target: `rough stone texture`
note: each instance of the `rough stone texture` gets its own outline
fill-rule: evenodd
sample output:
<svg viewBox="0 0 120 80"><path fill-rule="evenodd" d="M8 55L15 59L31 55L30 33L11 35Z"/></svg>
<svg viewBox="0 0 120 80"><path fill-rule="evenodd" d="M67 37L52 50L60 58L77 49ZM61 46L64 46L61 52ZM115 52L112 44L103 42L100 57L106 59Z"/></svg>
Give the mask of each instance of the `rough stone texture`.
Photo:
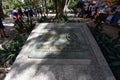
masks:
<svg viewBox="0 0 120 80"><path fill-rule="evenodd" d="M40 59L44 59L42 58L47 59L88 59L92 56L91 55L89 48L87 44L87 41L85 40L85 36L83 32L82 33L81 28L77 28L71 27L73 28L59 27L58 29L58 25L49 24L49 26L53 26L48 28L42 28L44 29L40 31L39 36L40 37L37 37L35 42L32 47L30 47L31 52L30 50L29 58ZM66 26L71 26L68 24L66 24Z"/></svg>
<svg viewBox="0 0 120 80"><path fill-rule="evenodd" d="M16 59L16 60L13 65L11 70L7 75L5 79L6 80L115 80L115 79L109 67L98 46L92 35L87 27L87 25L83 23L46 23L40 23L42 24L38 24L38 26L33 30L31 34L27 40L26 44L23 47L20 53ZM37 37L40 35L40 31L46 27L53 27L50 25L54 25L58 27L71 28L78 28L82 29L79 31L83 32L90 51L90 57L87 59L33 59L28 57L31 51L30 48L31 47L33 46L35 42Z"/></svg>

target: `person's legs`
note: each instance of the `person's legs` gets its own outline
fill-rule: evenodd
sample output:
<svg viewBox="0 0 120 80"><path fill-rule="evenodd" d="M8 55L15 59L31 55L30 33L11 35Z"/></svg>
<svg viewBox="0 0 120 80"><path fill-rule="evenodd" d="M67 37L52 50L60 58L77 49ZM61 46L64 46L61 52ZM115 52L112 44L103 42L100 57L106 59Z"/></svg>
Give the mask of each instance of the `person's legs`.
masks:
<svg viewBox="0 0 120 80"><path fill-rule="evenodd" d="M0 29L0 33L2 38L5 38L6 36L4 29Z"/></svg>
<svg viewBox="0 0 120 80"><path fill-rule="evenodd" d="M120 40L120 31L118 31L118 35L116 39L116 40Z"/></svg>
<svg viewBox="0 0 120 80"><path fill-rule="evenodd" d="M1 37L6 38L4 37L9 37L7 36L6 35L4 29L5 28L3 24L1 18L0 20L0 33Z"/></svg>
<svg viewBox="0 0 120 80"><path fill-rule="evenodd" d="M80 16L82 19L85 13L85 10L83 9L81 9L81 13Z"/></svg>

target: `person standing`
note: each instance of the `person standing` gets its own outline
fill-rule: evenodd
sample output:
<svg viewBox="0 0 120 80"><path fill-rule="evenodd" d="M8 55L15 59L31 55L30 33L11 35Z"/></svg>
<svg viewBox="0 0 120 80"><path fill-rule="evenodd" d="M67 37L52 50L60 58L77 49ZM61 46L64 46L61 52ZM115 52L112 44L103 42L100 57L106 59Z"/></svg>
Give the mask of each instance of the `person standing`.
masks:
<svg viewBox="0 0 120 80"><path fill-rule="evenodd" d="M18 10L18 14L20 17L21 19L23 15L22 9L20 7Z"/></svg>
<svg viewBox="0 0 120 80"><path fill-rule="evenodd" d="M85 5L83 1L79 0L81 1L78 1L77 6L77 16L79 16L83 17L84 11L85 11L84 8Z"/></svg>
<svg viewBox="0 0 120 80"><path fill-rule="evenodd" d="M28 12L30 19L32 18L34 13L32 8L30 8L29 7Z"/></svg>
<svg viewBox="0 0 120 80"><path fill-rule="evenodd" d="M95 13L95 5L92 1L88 6L87 12L87 16L88 18L92 18L92 20Z"/></svg>
<svg viewBox="0 0 120 80"><path fill-rule="evenodd" d="M5 28L3 25L1 17L0 20L0 33L1 37L5 37L4 27Z"/></svg>
<svg viewBox="0 0 120 80"><path fill-rule="evenodd" d="M16 19L18 16L18 10L15 8L13 8L12 13L14 19Z"/></svg>
<svg viewBox="0 0 120 80"><path fill-rule="evenodd" d="M28 15L28 9L25 9L24 12L25 16L28 18L29 13Z"/></svg>
<svg viewBox="0 0 120 80"><path fill-rule="evenodd" d="M39 10L39 13L41 14L41 18L43 13L41 7Z"/></svg>
<svg viewBox="0 0 120 80"><path fill-rule="evenodd" d="M2 7L2 3L0 3L0 33L1 37L3 37L4 38L9 36L6 36L4 29L5 28L2 22L2 19L4 19L4 15Z"/></svg>
<svg viewBox="0 0 120 80"><path fill-rule="evenodd" d="M4 26L2 22L2 18L0 18L0 32L1 38L7 38L9 36L6 36L6 34L4 30L5 27Z"/></svg>
<svg viewBox="0 0 120 80"><path fill-rule="evenodd" d="M9 37L7 36L6 35L6 34L4 30L5 27L4 26L2 22L2 19L4 19L4 14L1 6L0 8L0 34L2 38Z"/></svg>

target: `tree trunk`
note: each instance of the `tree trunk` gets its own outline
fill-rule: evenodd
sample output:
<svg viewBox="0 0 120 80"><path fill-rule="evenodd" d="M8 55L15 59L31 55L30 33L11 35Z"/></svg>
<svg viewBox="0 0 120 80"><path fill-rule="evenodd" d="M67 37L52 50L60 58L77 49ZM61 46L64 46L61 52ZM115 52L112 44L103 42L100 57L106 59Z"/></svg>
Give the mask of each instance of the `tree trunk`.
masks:
<svg viewBox="0 0 120 80"><path fill-rule="evenodd" d="M2 0L0 0L0 19L3 18L4 18L4 16L2 6Z"/></svg>
<svg viewBox="0 0 120 80"><path fill-rule="evenodd" d="M48 17L48 13L47 4L46 0L44 0L45 2L45 11Z"/></svg>
<svg viewBox="0 0 120 80"><path fill-rule="evenodd" d="M56 18L60 18L61 17L66 16L66 10L67 10L71 0L53 0L53 3L55 7L56 14Z"/></svg>
<svg viewBox="0 0 120 80"><path fill-rule="evenodd" d="M55 7L56 13L56 18L59 18L64 16L64 8L66 0L53 0L53 3Z"/></svg>
<svg viewBox="0 0 120 80"><path fill-rule="evenodd" d="M55 7L56 16L57 18L58 14L58 1L56 0L51 0L53 1L54 9Z"/></svg>
<svg viewBox="0 0 120 80"><path fill-rule="evenodd" d="M43 9L44 6L44 4L43 0L42 1L42 11L44 11L44 7Z"/></svg>
<svg viewBox="0 0 120 80"><path fill-rule="evenodd" d="M66 0L63 12L64 12L65 16L66 14L66 13L68 9L69 5L71 1L72 0Z"/></svg>

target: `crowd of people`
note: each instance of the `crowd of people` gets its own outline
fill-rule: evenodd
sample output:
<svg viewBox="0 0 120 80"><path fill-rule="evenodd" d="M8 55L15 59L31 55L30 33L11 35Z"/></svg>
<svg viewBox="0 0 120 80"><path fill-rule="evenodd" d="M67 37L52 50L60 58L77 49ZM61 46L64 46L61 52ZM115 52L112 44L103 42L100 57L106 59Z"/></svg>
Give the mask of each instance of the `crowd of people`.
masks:
<svg viewBox="0 0 120 80"><path fill-rule="evenodd" d="M13 8L13 10L11 12L12 17L16 19L22 18L23 16L27 16L25 17L30 18L34 16L39 17L37 16L42 16L43 15L43 11L39 8L40 9L34 9L30 8L26 9L17 8L19 9Z"/></svg>
<svg viewBox="0 0 120 80"><path fill-rule="evenodd" d="M23 18L24 17L31 19L33 16L38 17L42 17L43 13L43 12L40 8L38 9L34 9L30 8L26 9L17 8L19 9L13 8L14 9L10 11L10 14L13 19L19 20ZM2 21L4 18L4 16L0 15L0 34L1 38L7 38L10 36L6 35L5 29L4 31L5 27L2 22Z"/></svg>
<svg viewBox="0 0 120 80"><path fill-rule="evenodd" d="M106 5L104 1L104 4L97 5L95 1L92 1L88 3L87 4L82 1L79 1L77 5L77 12L76 16L81 17L89 18L94 19L97 21L98 20L99 21L103 21L110 24L115 25L119 25L120 23L120 3L116 4L118 5L113 5L111 6L107 5L107 2Z"/></svg>
<svg viewBox="0 0 120 80"><path fill-rule="evenodd" d="M110 5L104 4L99 5L95 2L97 1L93 1L86 3L81 0L79 1L78 2L76 6L76 8L75 12L77 13L75 13L77 17L90 18L95 20L95 22L99 23L103 22L114 25L119 25L120 23L120 2L116 5L108 6ZM23 9L19 8L15 9L17 8L12 8L14 9L10 11L10 15L11 14L13 19L21 19L23 17L32 18L33 16L38 17L42 17L40 16L44 15L44 13L42 9L38 8L38 9L29 8ZM0 31L1 37L6 37L6 33L5 35L4 28L5 28L2 23L2 18L0 18ZM104 1L103 3L105 3Z"/></svg>
<svg viewBox="0 0 120 80"><path fill-rule="evenodd" d="M97 21L98 20L100 20L110 24L116 25L120 24L120 3L119 3L116 5L108 6L106 2L102 2L105 4L97 4L96 1L93 1L86 3L84 1L80 0L80 2L79 0L76 6L76 16L80 17L84 17L94 19ZM39 8L40 9L34 9L30 8L24 9L17 8L19 9L14 8L11 12L13 18L17 18L18 19L24 16L31 18L31 17L36 16L36 17L41 16L43 15L43 11Z"/></svg>

